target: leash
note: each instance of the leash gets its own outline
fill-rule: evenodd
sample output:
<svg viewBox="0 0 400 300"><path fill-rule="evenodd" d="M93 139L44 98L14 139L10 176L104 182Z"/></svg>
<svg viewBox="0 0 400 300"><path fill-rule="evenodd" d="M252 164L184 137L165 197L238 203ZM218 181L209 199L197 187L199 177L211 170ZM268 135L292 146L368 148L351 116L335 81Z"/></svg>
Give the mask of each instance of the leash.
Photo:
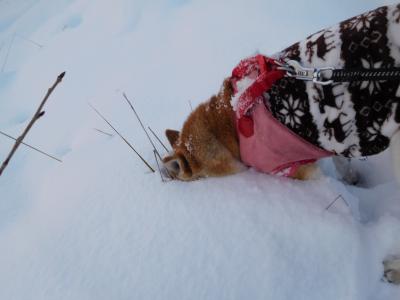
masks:
<svg viewBox="0 0 400 300"><path fill-rule="evenodd" d="M286 72L286 76L300 80L307 81L311 81L317 84L324 85L330 85L334 83L360 81L370 81L393 80L400 80L400 68L395 68L359 69L336 69L332 67L314 68L307 68L302 66L298 61L292 60L284 63L279 61L274 61L278 65L278 69Z"/></svg>

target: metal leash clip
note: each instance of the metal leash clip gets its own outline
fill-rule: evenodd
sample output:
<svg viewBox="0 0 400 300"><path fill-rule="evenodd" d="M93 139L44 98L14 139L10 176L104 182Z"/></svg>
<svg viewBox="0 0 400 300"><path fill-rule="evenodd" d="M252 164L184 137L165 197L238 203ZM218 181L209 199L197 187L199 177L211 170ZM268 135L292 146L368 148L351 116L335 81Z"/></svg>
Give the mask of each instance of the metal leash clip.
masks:
<svg viewBox="0 0 400 300"><path fill-rule="evenodd" d="M332 67L316 68L307 68L302 66L298 61L294 60L289 60L288 62L284 63L277 61L275 62L279 65L278 69L281 70L286 71L286 76L288 77L295 78L299 80L307 81L311 81L316 84L325 85L329 85L333 83L333 80L329 79L332 75L332 71L336 70ZM323 74L326 72L327 74Z"/></svg>

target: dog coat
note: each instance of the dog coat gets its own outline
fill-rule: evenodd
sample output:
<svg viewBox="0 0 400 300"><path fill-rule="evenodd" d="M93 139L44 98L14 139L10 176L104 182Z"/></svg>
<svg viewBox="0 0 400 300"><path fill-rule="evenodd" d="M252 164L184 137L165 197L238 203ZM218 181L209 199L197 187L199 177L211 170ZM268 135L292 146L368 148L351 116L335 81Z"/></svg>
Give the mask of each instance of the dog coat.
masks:
<svg viewBox="0 0 400 300"><path fill-rule="evenodd" d="M364 81L321 85L292 78L277 76L258 98L248 102L244 96L256 81L260 71L256 66L245 77L238 79L232 73L232 81L236 91L231 101L236 114L239 138L242 160L249 165L266 172L285 170L279 160L272 166L264 167L262 162L254 158L256 152L251 153L251 147L246 145L251 137L262 139L257 128L258 121L254 117L258 118L262 109L299 138L323 152L313 158L303 157L301 153L297 158L292 157L294 162L311 161L327 156L332 153L347 157L359 157L380 153L389 146L390 139L399 128L400 120L400 80L376 81ZM391 6L385 6L352 18L329 28L320 31L272 56L274 59L282 61L295 60L305 67L319 68L324 67L333 67L337 69L367 69L400 67L400 4ZM285 148L285 141L279 141L281 151L294 147L291 141ZM288 139L277 136L273 139Z"/></svg>

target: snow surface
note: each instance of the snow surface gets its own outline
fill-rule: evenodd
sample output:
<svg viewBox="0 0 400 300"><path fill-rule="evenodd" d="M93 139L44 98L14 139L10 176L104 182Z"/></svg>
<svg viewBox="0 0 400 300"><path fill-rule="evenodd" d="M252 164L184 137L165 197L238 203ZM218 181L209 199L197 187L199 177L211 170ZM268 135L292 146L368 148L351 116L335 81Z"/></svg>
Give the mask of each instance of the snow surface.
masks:
<svg viewBox="0 0 400 300"><path fill-rule="evenodd" d="M167 1L105 0L1 0L0 6L0 129L16 137L26 125L49 86L63 70L68 73L46 106L46 114L34 127L25 141L61 158L61 164L21 147L0 180L0 299L353 299L400 299L400 288L381 281L383 270L382 261L387 255L400 253L400 215L399 190L393 179L388 152L365 161L354 161L355 166L362 174L361 187L349 187L337 180L330 160L322 162L327 176L319 180L303 182L269 176L250 170L231 177L201 180L190 183L174 182L162 183L158 174L149 173L147 169L117 136L109 137L94 130L112 131L88 106L88 101L97 107L155 167L151 147L121 95L126 91L144 121L160 134L167 128L179 128L190 111L189 102L196 106L218 90L223 80L241 59L256 52L273 53L313 32L356 14L393 1L237 1L171 0ZM13 143L0 136L0 156L5 157ZM344 200L340 199L326 209L340 194Z"/></svg>

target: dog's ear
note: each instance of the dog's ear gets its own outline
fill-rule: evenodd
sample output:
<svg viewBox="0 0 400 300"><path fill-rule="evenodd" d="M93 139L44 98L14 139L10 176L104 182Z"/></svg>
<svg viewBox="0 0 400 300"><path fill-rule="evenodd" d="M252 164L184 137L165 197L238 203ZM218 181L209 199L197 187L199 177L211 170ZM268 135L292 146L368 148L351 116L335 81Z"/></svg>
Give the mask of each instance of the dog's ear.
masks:
<svg viewBox="0 0 400 300"><path fill-rule="evenodd" d="M179 131L168 129L167 129L165 133L168 140L172 147L173 147L175 143L178 139L180 134Z"/></svg>

